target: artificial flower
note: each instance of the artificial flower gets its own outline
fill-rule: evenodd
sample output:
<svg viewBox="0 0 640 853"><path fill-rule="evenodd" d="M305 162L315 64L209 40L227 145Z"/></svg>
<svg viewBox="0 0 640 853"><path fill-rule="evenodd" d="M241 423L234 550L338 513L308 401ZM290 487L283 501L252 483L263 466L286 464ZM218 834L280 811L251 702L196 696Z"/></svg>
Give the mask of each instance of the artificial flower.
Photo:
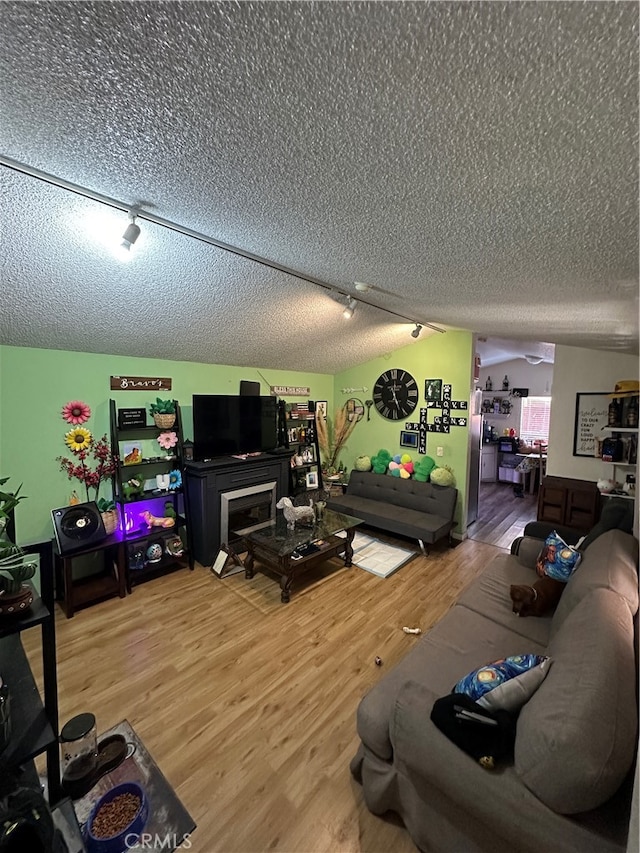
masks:
<svg viewBox="0 0 640 853"><path fill-rule="evenodd" d="M182 478L180 470L172 470L169 475L169 489L176 489L182 486Z"/></svg>
<svg viewBox="0 0 640 853"><path fill-rule="evenodd" d="M168 450L173 447L177 444L178 440L177 434L173 430L168 432L163 432L158 436L157 440L161 448Z"/></svg>
<svg viewBox="0 0 640 853"><path fill-rule="evenodd" d="M89 490L95 489L94 501L98 501L98 494L102 481L110 480L117 467L117 462L112 453L105 433L99 440L95 440L91 432L84 427L76 425L64 435L65 442L75 457L71 459L60 456L55 460L60 463L60 469L66 473L69 479L76 479L84 484L87 502L91 500ZM73 417L80 423L86 422L91 413L90 407L80 401L72 401L64 406L61 413L64 420L71 424ZM90 467L89 460L93 460L97 463L95 467Z"/></svg>
<svg viewBox="0 0 640 853"><path fill-rule="evenodd" d="M87 404L81 401L71 401L63 406L62 413L63 419L68 423L74 425L79 425L85 423L91 417L91 409Z"/></svg>
<svg viewBox="0 0 640 853"><path fill-rule="evenodd" d="M72 452L77 453L88 449L92 440L92 435L90 431L83 427L76 427L65 434L65 442Z"/></svg>

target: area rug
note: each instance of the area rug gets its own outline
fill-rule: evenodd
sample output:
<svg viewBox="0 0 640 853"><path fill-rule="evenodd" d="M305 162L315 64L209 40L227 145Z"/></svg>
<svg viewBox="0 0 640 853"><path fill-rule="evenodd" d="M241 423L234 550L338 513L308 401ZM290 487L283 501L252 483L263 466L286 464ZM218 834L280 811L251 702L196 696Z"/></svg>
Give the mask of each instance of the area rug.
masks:
<svg viewBox="0 0 640 853"><path fill-rule="evenodd" d="M417 555L415 552L386 543L364 534L356 532L352 546L354 551L352 560L354 565L380 577L386 578Z"/></svg>

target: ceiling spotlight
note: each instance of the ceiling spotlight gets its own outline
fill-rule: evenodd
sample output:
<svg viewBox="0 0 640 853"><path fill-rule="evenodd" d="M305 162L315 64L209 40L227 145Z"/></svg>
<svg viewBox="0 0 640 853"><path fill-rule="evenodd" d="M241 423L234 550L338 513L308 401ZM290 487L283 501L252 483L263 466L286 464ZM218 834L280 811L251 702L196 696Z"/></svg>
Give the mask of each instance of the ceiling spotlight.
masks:
<svg viewBox="0 0 640 853"><path fill-rule="evenodd" d="M346 301L346 306L343 311L343 316L345 319L349 319L352 317L357 304L356 300L352 296L347 296Z"/></svg>
<svg viewBox="0 0 640 853"><path fill-rule="evenodd" d="M128 251L138 238L140 234L140 227L135 224L135 216L133 213L129 213L130 222L125 231L122 238L121 246Z"/></svg>
<svg viewBox="0 0 640 853"><path fill-rule="evenodd" d="M536 365L540 364L544 360L542 356L535 355L529 354L525 354L524 357L527 362L532 365Z"/></svg>
<svg viewBox="0 0 640 853"><path fill-rule="evenodd" d="M416 323L416 328L410 333L412 338L417 339L419 336L422 329L422 325Z"/></svg>
<svg viewBox="0 0 640 853"><path fill-rule="evenodd" d="M354 284L356 289L360 292L368 292L372 290L372 286L366 283L362 282L357 282L357 280Z"/></svg>

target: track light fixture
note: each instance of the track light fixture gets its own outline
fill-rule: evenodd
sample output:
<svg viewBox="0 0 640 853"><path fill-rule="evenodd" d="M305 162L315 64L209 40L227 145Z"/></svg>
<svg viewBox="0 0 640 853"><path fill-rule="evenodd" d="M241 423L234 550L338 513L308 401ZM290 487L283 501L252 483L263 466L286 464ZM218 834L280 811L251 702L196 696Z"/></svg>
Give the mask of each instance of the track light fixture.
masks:
<svg viewBox="0 0 640 853"><path fill-rule="evenodd" d="M343 312L344 319L349 319L352 317L357 304L356 300L352 296L347 296L346 301L346 306Z"/></svg>
<svg viewBox="0 0 640 853"><path fill-rule="evenodd" d="M416 326L414 330L410 333L412 338L417 339L419 336L422 329L422 325L416 323Z"/></svg>
<svg viewBox="0 0 640 853"><path fill-rule="evenodd" d="M128 251L138 238L140 234L140 227L135 224L136 215L129 211L129 217L130 221L123 235L122 239L121 246Z"/></svg>

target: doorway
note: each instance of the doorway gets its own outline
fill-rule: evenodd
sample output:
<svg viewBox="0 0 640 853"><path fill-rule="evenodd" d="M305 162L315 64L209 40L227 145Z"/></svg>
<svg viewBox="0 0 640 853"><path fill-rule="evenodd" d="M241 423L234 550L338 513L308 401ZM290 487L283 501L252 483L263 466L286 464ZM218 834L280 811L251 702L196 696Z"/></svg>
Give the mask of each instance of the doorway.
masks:
<svg viewBox="0 0 640 853"><path fill-rule="evenodd" d="M522 497L515 497L513 484L498 482L481 482L480 489L478 515L474 523L467 528L467 535L470 539L508 549L515 538L522 535L526 524L531 521L535 521L537 517L537 494L523 493Z"/></svg>

